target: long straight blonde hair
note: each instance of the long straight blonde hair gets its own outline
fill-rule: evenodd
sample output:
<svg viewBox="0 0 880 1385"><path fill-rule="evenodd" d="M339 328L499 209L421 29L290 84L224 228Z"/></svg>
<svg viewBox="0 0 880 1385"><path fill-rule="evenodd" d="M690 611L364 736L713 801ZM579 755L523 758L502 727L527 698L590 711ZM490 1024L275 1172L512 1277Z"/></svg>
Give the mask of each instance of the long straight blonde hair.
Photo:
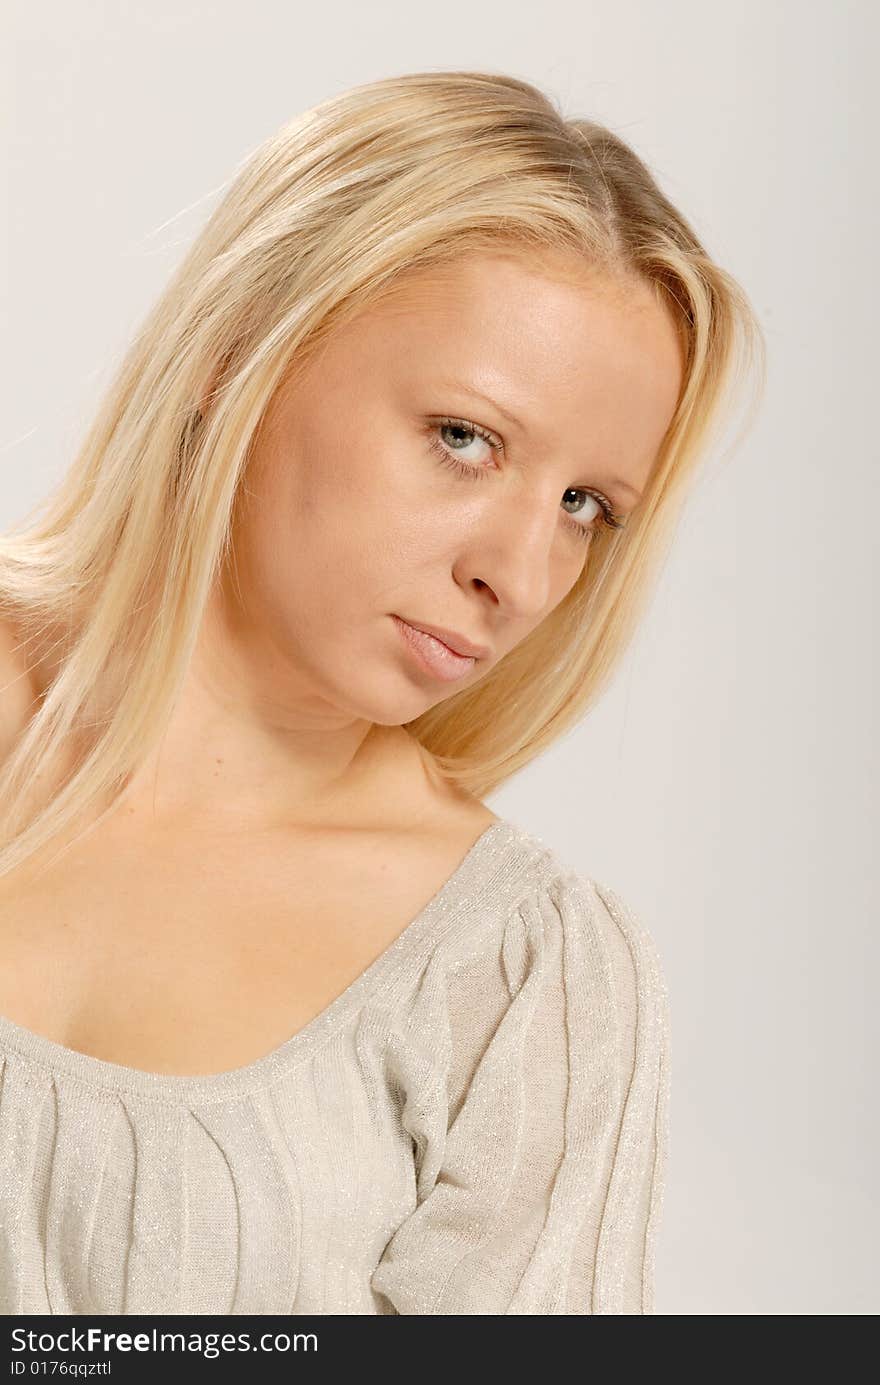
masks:
<svg viewBox="0 0 880 1385"><path fill-rule="evenodd" d="M679 326L685 372L677 408L643 498L622 531L600 528L578 582L547 618L480 681L439 703L406 726L446 778L479 797L489 793L569 729L597 700L631 638L665 554L694 468L726 410L728 388L764 348L761 331L743 288L711 258L635 152L607 128L586 119L565 119L549 97L524 80L478 70L403 74L350 89L291 120L246 160L129 348L70 469L39 511L0 538L0 608L27 648L49 658L54 672L0 770L0 875L6 874L98 803L102 820L163 731L186 672L210 591L230 552L231 522L255 431L279 382L337 325L394 290L404 275L474 249L511 249L539 264L545 250L568 250L613 279L648 283ZM49 765L68 765L54 780Z"/></svg>

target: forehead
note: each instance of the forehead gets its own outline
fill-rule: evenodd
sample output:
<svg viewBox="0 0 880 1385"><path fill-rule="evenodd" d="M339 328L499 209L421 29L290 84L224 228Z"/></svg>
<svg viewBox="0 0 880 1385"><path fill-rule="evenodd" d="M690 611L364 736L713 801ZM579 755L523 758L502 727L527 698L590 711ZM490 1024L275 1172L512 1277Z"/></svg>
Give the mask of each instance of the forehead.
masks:
<svg viewBox="0 0 880 1385"><path fill-rule="evenodd" d="M429 316L437 322L454 314L478 321L495 346L503 345L503 335L518 325L537 334L539 343L548 330L561 333L556 344L563 350L590 344L604 324L642 319L654 321L665 339L676 336L670 313L659 300L652 284L637 276L612 275L568 251L515 249L466 253L426 269L405 271L359 318L365 328L417 327L417 319Z"/></svg>
<svg viewBox="0 0 880 1385"><path fill-rule="evenodd" d="M381 335L387 347L423 353L444 364L451 362L522 390L582 389L592 376L615 374L631 381L641 376L648 385L663 367L676 397L680 383L681 343L670 310L657 298L652 285L638 279L613 279L572 254L535 252L532 259L525 253L472 253L426 270L406 273L384 298L367 309L351 328L367 337Z"/></svg>
<svg viewBox="0 0 880 1385"><path fill-rule="evenodd" d="M606 431L599 445L610 446L612 432L631 439L633 426L646 450L658 445L673 415L682 383L682 343L670 308L657 297L653 285L638 279L613 279L571 253L473 253L422 272L408 273L387 298L367 311L360 326L374 343L381 338L385 363L407 375L427 372L438 378L463 379L534 424L551 409L563 428Z"/></svg>
<svg viewBox="0 0 880 1385"><path fill-rule="evenodd" d="M319 356L324 384L344 381L354 397L390 391L407 400L435 398L437 412L465 409L466 395L453 392L460 385L494 401L505 415L514 416L528 443L578 459L616 462L629 468L638 482L646 474L674 413L682 381L681 341L669 308L657 298L652 285L638 279L612 279L569 252L505 251L463 254L438 266L404 272L379 299L332 333ZM497 427L506 420L483 413L467 416Z"/></svg>

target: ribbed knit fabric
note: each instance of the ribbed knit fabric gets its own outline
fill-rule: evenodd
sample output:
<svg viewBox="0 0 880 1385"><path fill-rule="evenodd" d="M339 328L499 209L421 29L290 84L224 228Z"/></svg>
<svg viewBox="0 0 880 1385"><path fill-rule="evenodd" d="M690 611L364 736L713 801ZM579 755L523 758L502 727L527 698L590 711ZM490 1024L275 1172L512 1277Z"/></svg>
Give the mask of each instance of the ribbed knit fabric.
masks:
<svg viewBox="0 0 880 1385"><path fill-rule="evenodd" d="M661 1207L668 1124L669 1028L666 986L652 939L613 891L571 869L542 841L502 818L485 830L425 909L330 1006L272 1053L242 1068L203 1076L152 1074L78 1053L0 1017L0 1311L4 1314L653 1314L654 1239Z"/></svg>

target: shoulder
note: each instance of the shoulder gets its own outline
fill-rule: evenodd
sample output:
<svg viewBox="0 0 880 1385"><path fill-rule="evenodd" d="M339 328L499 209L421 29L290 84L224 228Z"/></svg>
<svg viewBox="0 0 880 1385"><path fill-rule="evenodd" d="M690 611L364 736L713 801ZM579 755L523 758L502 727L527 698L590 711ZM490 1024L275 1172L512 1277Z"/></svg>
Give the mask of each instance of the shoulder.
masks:
<svg viewBox="0 0 880 1385"><path fill-rule="evenodd" d="M467 911L447 937L446 962L449 970L478 970L480 965L506 968L510 990L516 989L515 962L518 953L521 974L537 965L556 966L570 981L615 990L622 1005L631 1010L639 998L645 1005L652 999L666 1000L665 974L654 938L637 910L614 887L571 865L558 850L541 838L503 820L490 848L481 856L482 877L474 891L474 909Z"/></svg>
<svg viewBox="0 0 880 1385"><path fill-rule="evenodd" d="M431 963L443 973L443 1006L449 1042L448 1057L466 1067L497 1033L499 1049L542 1044L547 1062L587 1053L592 1064L605 1062L624 1075L637 1069L656 1068L668 1044L668 996L665 975L654 939L638 914L614 888L573 867L543 840L514 827L508 835L499 831L496 850L485 853L481 863L483 875L470 907L457 919Z"/></svg>
<svg viewBox="0 0 880 1385"><path fill-rule="evenodd" d="M414 1080L434 1087L441 1072L449 1078L450 1090L463 1093L474 1067L485 1054L516 1068L538 1060L545 1075L553 1067L560 1075L568 1063L588 1062L593 1071L632 1073L634 1068L656 1067L668 1030L665 978L651 933L617 891L567 862L552 845L503 818L481 836L454 874L399 945L400 971L376 1002L409 1067L418 1059Z"/></svg>

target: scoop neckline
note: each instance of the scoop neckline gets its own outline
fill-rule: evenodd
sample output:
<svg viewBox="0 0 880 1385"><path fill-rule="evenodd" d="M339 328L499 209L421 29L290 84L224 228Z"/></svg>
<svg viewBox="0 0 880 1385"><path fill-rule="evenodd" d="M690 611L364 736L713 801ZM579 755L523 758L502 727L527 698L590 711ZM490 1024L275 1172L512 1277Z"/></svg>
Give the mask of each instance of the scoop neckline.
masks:
<svg viewBox="0 0 880 1385"><path fill-rule="evenodd" d="M0 1014L0 1059L10 1050L43 1067L96 1086L146 1097L216 1100L249 1092L296 1066L324 1040L365 995L387 977L444 912L450 917L463 905L479 904L505 877L499 872L480 875L491 852L502 852L516 841L525 841L522 829L505 818L496 818L473 842L456 867L421 910L371 963L319 1013L273 1050L248 1064L210 1074L167 1074L131 1067L73 1049L23 1026Z"/></svg>

